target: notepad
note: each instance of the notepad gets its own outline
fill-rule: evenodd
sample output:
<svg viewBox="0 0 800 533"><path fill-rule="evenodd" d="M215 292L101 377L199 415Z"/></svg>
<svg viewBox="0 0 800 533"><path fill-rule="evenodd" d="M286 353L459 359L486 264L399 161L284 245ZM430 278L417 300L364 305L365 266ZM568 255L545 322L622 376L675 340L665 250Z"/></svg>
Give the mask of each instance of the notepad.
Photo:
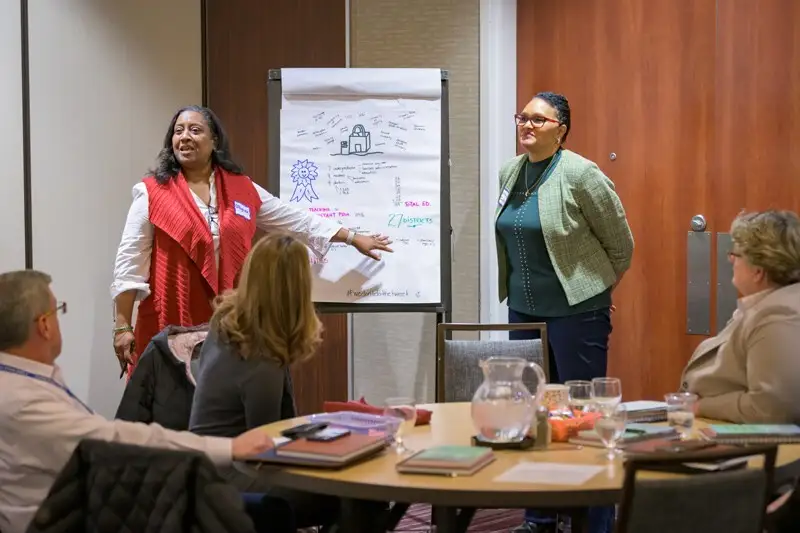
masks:
<svg viewBox="0 0 800 533"><path fill-rule="evenodd" d="M624 448L628 445L653 439L673 439L678 437L679 435L675 429L671 427L636 423L628 423L622 436L618 441L616 445L620 448ZM602 447L604 446L599 436L595 430L585 430L578 432L577 436L568 439L570 443L580 445Z"/></svg>

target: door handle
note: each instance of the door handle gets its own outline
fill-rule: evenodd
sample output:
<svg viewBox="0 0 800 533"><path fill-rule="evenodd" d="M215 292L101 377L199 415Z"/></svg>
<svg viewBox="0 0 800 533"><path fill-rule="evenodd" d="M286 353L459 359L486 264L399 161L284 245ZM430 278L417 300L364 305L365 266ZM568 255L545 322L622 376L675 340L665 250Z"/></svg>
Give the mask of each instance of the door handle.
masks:
<svg viewBox="0 0 800 533"><path fill-rule="evenodd" d="M706 230L707 225L705 217L701 214L696 214L698 215L693 216L690 222L690 224L692 231L699 232Z"/></svg>

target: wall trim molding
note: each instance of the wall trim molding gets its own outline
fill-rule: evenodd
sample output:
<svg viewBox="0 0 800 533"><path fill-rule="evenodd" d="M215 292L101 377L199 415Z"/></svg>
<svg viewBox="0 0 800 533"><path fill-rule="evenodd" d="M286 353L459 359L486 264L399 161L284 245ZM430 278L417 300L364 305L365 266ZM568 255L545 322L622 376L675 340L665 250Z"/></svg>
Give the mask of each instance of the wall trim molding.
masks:
<svg viewBox="0 0 800 533"><path fill-rule="evenodd" d="M32 192L31 149L30 86L29 30L28 7L28 0L20 0L21 48L22 112L23 158L23 185L24 219L25 263L25 269L33 269L32 219Z"/></svg>
<svg viewBox="0 0 800 533"><path fill-rule="evenodd" d="M208 41L207 37L208 31L207 8L207 0L200 0L200 16L201 54L201 73L202 95L202 106L208 107Z"/></svg>
<svg viewBox="0 0 800 533"><path fill-rule="evenodd" d="M516 154L516 132L512 118L516 110L516 32L517 0L480 0L480 229L479 276L480 297L479 314L481 323L504 323L508 321L506 304L498 302L496 251L494 223L495 208L498 196L498 173L502 163ZM499 339L504 337L504 332L482 332L481 337L485 339Z"/></svg>

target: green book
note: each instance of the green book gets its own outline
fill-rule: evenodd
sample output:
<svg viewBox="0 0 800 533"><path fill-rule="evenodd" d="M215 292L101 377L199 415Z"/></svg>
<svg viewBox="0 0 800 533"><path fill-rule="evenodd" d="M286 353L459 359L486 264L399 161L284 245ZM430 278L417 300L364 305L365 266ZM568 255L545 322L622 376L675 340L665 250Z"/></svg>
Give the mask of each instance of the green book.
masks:
<svg viewBox="0 0 800 533"><path fill-rule="evenodd" d="M416 474L427 474L456 476L473 474L494 460L494 454L490 448L467 446L454 446L437 446L422 450L403 460L396 465L397 471L401 473Z"/></svg>
<svg viewBox="0 0 800 533"><path fill-rule="evenodd" d="M414 461L438 461L458 463L470 463L479 459L491 452L491 450L487 448L468 446L446 445L428 448L414 455Z"/></svg>
<svg viewBox="0 0 800 533"><path fill-rule="evenodd" d="M800 444L800 426L789 424L719 424L700 429L700 433L708 439L721 444Z"/></svg>
<svg viewBox="0 0 800 533"><path fill-rule="evenodd" d="M770 435L791 436L800 435L800 426L789 424L721 424L719 425L711 425L710 427L713 432L718 435L732 436L745 435L763 436Z"/></svg>

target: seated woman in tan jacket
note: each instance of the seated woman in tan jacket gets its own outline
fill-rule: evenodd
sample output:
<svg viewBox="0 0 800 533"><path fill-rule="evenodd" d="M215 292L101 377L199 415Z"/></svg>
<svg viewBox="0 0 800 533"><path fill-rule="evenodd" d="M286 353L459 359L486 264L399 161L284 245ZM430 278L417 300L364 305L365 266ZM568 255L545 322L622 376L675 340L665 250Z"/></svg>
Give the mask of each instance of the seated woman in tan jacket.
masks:
<svg viewBox="0 0 800 533"><path fill-rule="evenodd" d="M800 220L795 213L787 211L767 211L740 215L734 220L731 230L733 245L729 258L733 265L733 283L741 295L738 306L727 326L716 336L705 341L696 349L683 374L681 389L696 393L700 397L698 416L738 423L800 423Z"/></svg>

